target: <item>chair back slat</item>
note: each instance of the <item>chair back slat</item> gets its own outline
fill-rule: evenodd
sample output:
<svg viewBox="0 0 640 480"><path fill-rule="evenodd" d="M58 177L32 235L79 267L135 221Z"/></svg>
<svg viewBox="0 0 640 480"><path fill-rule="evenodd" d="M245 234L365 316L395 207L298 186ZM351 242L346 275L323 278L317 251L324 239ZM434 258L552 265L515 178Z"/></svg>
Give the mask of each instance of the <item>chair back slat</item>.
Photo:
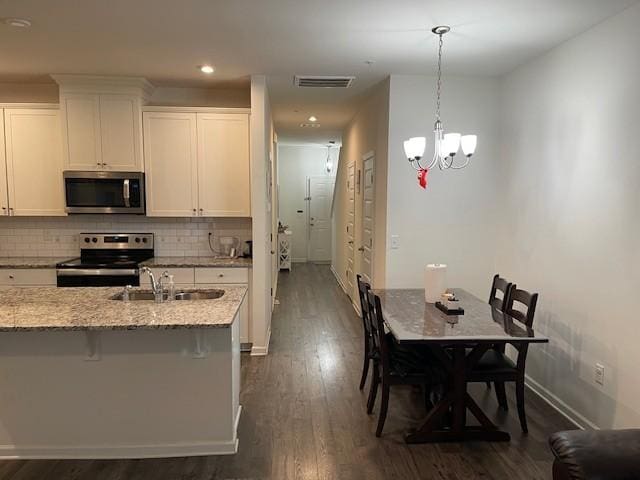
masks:
<svg viewBox="0 0 640 480"><path fill-rule="evenodd" d="M516 320L524 324L529 328L533 328L533 324L538 297L538 293L530 293L524 290L513 287L511 291L504 310L507 314Z"/></svg>
<svg viewBox="0 0 640 480"><path fill-rule="evenodd" d="M380 357L380 361L382 368L383 375L390 373L389 354L389 347L387 343L387 339L384 328L384 319L381 306L380 298L372 292L370 290L367 297L371 314L371 319L372 337L373 343Z"/></svg>
<svg viewBox="0 0 640 480"><path fill-rule="evenodd" d="M357 282L359 298L360 301L361 315L363 322L364 332L366 337L370 338L372 334L371 327L372 318L371 317L371 310L369 305L368 296L371 286L367 283L362 281L362 278L358 273L357 278Z"/></svg>
<svg viewBox="0 0 640 480"><path fill-rule="evenodd" d="M493 278L489 301L488 303L492 306L500 310L500 311L504 311L504 308L508 301L511 289L516 286L509 282L505 279L496 274ZM501 298L497 296L497 292L501 292L502 295Z"/></svg>

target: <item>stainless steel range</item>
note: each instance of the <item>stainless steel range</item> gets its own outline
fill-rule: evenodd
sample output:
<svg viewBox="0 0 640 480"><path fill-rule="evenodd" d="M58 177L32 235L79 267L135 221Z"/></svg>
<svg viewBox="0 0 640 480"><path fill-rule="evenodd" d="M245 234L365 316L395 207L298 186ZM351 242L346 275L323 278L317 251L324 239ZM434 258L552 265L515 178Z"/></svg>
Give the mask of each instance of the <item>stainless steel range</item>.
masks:
<svg viewBox="0 0 640 480"><path fill-rule="evenodd" d="M80 257L57 264L57 287L128 286L140 286L139 264L144 261L153 257L154 253L154 237L152 233L80 233L79 238L81 249Z"/></svg>

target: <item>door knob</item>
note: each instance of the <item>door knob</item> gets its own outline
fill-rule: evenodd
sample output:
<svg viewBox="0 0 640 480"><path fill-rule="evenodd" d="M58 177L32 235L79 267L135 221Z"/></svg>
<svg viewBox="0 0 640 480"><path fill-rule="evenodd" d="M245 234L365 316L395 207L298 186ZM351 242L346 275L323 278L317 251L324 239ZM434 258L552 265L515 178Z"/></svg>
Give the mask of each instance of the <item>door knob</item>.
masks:
<svg viewBox="0 0 640 480"><path fill-rule="evenodd" d="M353 245L354 243L354 241L353 240L349 240L348 243L348 244Z"/></svg>

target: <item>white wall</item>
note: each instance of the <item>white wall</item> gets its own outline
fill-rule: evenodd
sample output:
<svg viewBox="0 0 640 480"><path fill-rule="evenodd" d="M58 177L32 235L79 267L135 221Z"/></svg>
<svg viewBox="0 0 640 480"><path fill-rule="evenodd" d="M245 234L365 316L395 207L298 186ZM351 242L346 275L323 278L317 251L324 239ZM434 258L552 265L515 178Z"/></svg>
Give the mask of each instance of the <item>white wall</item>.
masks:
<svg viewBox="0 0 640 480"><path fill-rule="evenodd" d="M532 349L527 368L529 375L546 389L556 403L582 417L582 424L594 424L602 428L640 426L640 351L637 344L640 274L640 61L640 9L637 5L595 27L508 75L500 85L503 92L502 154L507 175L505 198L506 211L498 269L523 288L540 291L540 298L535 327L552 339L548 346ZM605 365L605 384L602 388L594 383L595 362Z"/></svg>
<svg viewBox="0 0 640 480"><path fill-rule="evenodd" d="M251 139L251 178L252 228L253 238L252 329L251 338L253 339L252 354L257 355L263 355L268 352L271 324L272 301L271 297L272 279L272 261L271 248L272 218L270 202L268 200L268 184L267 180L270 167L269 159L272 146L272 124L269 99L265 76L257 75L251 77L251 117L250 121Z"/></svg>
<svg viewBox="0 0 640 480"><path fill-rule="evenodd" d="M347 289L348 281L346 275L347 266L346 231L348 206L347 185L347 171L349 164L354 163L356 172L362 171L363 156L371 152L375 154L374 171L375 204L374 209L374 232L373 285L377 288L383 288L385 281L385 253L386 234L387 162L389 123L389 83L388 78L373 89L343 133L341 150L335 185L332 224L335 246L332 253L332 268L340 283ZM355 207L356 214L355 237L354 242L356 246L361 244L362 188L360 193L356 192ZM355 273L358 273L362 256L356 249L355 260ZM354 287L354 291L347 293L357 301L357 292ZM356 284L355 278L351 281Z"/></svg>
<svg viewBox="0 0 640 480"><path fill-rule="evenodd" d="M290 226L293 233L292 237L293 247L292 257L294 261L307 261L308 231L308 202L304 200L307 195L307 177L334 177L337 169L337 159L339 151L338 147L332 148L331 156L334 160L334 167L331 173L326 172L327 147L312 145L296 146L288 145L280 145L278 149L279 155L279 180L280 220L282 224ZM298 213L299 209L303 213Z"/></svg>
<svg viewBox="0 0 640 480"><path fill-rule="evenodd" d="M435 117L435 78L422 76L391 75L389 113L389 157L387 188L387 221L386 288L423 287L424 268L427 263L444 263L448 265L449 285L462 287L483 298L488 295L494 270L496 231L499 222L501 163L498 157L498 83L493 78L445 78L443 83L442 118L446 132L474 133L478 135L478 148L468 168L456 171L430 170L426 191L419 187L414 170L406 159L403 150L403 140L413 136L427 136L427 157L433 150L433 125ZM400 235L400 249L391 249L390 235Z"/></svg>

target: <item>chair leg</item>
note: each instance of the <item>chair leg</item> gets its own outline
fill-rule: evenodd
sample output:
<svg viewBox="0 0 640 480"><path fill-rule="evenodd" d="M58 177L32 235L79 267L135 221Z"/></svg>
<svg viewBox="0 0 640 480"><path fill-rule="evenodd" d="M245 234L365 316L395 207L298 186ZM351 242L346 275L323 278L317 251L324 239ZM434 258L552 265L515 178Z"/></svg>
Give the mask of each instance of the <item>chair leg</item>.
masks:
<svg viewBox="0 0 640 480"><path fill-rule="evenodd" d="M494 382L495 389L497 400L499 405L503 410L508 411L508 405L505 388L504 382Z"/></svg>
<svg viewBox="0 0 640 480"><path fill-rule="evenodd" d="M374 406L378 388L380 382L379 375L380 377L379 366L374 362L373 371L373 375L372 380L370 386L370 390L367 403L367 414L372 414Z"/></svg>
<svg viewBox="0 0 640 480"><path fill-rule="evenodd" d="M369 343L367 338L365 336L364 359L363 367L359 388L361 390L363 389L368 375L370 361Z"/></svg>
<svg viewBox="0 0 640 480"><path fill-rule="evenodd" d="M524 378L519 378L516 383L516 387L517 409L522 431L524 434L528 433L528 429L525 410L525 401L524 397L525 393L525 385Z"/></svg>
<svg viewBox="0 0 640 480"><path fill-rule="evenodd" d="M382 393L380 410L379 414L378 423L376 431L376 437L380 437L383 429L387 414L388 409L389 393L389 385L383 381L382 386Z"/></svg>

